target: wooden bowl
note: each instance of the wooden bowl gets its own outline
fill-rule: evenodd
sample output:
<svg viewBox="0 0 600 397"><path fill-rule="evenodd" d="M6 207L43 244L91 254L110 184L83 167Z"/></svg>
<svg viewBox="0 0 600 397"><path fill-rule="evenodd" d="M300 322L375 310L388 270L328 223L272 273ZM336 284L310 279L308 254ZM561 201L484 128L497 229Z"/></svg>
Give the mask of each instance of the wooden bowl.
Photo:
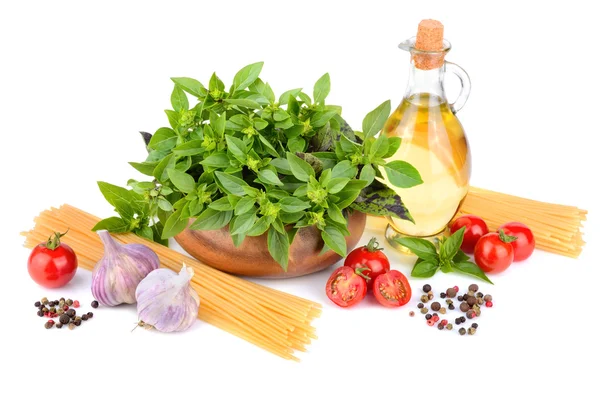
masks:
<svg viewBox="0 0 600 397"><path fill-rule="evenodd" d="M240 247L235 247L232 240L227 227L217 230L207 231L186 229L174 238L181 247L192 256L207 265L226 272L238 275L269 278L288 278L300 276L319 271L328 267L340 260L340 256L331 250L321 254L324 244L319 231L316 227L306 227L299 230L290 248L288 269L285 273L278 263L270 256L267 246L267 233L254 237L246 237ZM366 214L354 210L348 217L348 226L350 233L346 238L348 252L355 247L362 235L366 222Z"/></svg>

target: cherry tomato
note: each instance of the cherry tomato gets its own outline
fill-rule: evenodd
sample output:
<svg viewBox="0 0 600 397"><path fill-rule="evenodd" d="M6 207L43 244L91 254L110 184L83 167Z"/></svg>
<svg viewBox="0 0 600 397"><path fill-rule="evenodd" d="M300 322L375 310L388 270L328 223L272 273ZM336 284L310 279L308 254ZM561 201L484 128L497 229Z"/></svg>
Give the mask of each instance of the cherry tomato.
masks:
<svg viewBox="0 0 600 397"><path fill-rule="evenodd" d="M521 261L530 257L534 250L535 246L535 240L531 229L524 224L519 222L509 222L499 227L499 230L503 230L506 235L515 237L518 239L511 243L514 251L514 261Z"/></svg>
<svg viewBox="0 0 600 397"><path fill-rule="evenodd" d="M360 271L363 275L367 277L367 285L368 289L371 289L374 281L378 276L385 273L390 270L390 264L386 255L382 252L383 248L379 248L379 244L374 236L367 245L355 249L349 254L345 260L344 265Z"/></svg>
<svg viewBox="0 0 600 397"><path fill-rule="evenodd" d="M37 283L48 288L57 288L66 285L75 275L78 265L77 257L73 250L67 245L60 242L60 238L65 235L60 233L56 233L45 243L41 243L32 250L28 260L28 271L32 279Z"/></svg>
<svg viewBox="0 0 600 397"><path fill-rule="evenodd" d="M477 265L486 273L498 273L507 269L513 261L514 257L514 251L511 242L514 241L515 237L505 235L500 229L499 233L489 233L480 238L475 247L474 257Z"/></svg>
<svg viewBox="0 0 600 397"><path fill-rule="evenodd" d="M360 302L365 297L367 290L367 286L365 278L359 274L356 270L346 266L342 266L334 271L327 282L326 289L326 293L328 297L332 302L341 307L350 307Z"/></svg>
<svg viewBox="0 0 600 397"><path fill-rule="evenodd" d="M412 293L410 285L406 277L400 272L396 270L392 270L384 274L380 275L375 279L373 287L373 293L378 302L384 306L389 307L399 307L404 305L410 301Z"/></svg>
<svg viewBox="0 0 600 397"><path fill-rule="evenodd" d="M453 234L464 226L466 228L463 240L460 249L466 253L472 254L478 241L481 237L489 232L487 225L483 219L474 215L465 215L456 219L452 224L450 228L451 233Z"/></svg>

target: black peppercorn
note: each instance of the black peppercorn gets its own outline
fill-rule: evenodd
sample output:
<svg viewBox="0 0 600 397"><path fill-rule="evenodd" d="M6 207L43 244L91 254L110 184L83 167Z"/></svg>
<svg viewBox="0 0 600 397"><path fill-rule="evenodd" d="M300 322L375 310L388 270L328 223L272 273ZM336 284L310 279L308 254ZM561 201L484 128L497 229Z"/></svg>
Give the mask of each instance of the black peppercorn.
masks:
<svg viewBox="0 0 600 397"><path fill-rule="evenodd" d="M54 301L50 301L48 304L49 307L51 308L55 306L55 305Z"/></svg>
<svg viewBox="0 0 600 397"><path fill-rule="evenodd" d="M87 314L88 318L92 318L93 316L93 312L88 312Z"/></svg>
<svg viewBox="0 0 600 397"><path fill-rule="evenodd" d="M42 304L38 301L36 301L34 305L36 306L34 307L40 307L41 305Z"/></svg>
<svg viewBox="0 0 600 397"><path fill-rule="evenodd" d="M454 321L456 325L458 325L462 323L461 318L459 317L454 319L456 320Z"/></svg>
<svg viewBox="0 0 600 397"><path fill-rule="evenodd" d="M420 303L416 306L420 309L424 307L424 304L422 303Z"/></svg>
<svg viewBox="0 0 600 397"><path fill-rule="evenodd" d="M446 293L442 292L441 294L440 292L440 298L442 298L442 299L446 298Z"/></svg>
<svg viewBox="0 0 600 397"><path fill-rule="evenodd" d="M469 295L467 294L463 294L463 300L467 301L466 300L468 299Z"/></svg>
<svg viewBox="0 0 600 397"><path fill-rule="evenodd" d="M477 329L478 327L478 323L474 323L470 326L473 328Z"/></svg>
<svg viewBox="0 0 600 397"><path fill-rule="evenodd" d="M432 288L431 287L429 284L425 284L422 288L425 293L426 293L430 292Z"/></svg>
<svg viewBox="0 0 600 397"><path fill-rule="evenodd" d="M425 317L426 320L430 320L432 317L432 315L430 314L426 314Z"/></svg>
<svg viewBox="0 0 600 397"><path fill-rule="evenodd" d="M431 305L431 310L435 311L439 311L441 307L441 304L438 302L433 302Z"/></svg>
<svg viewBox="0 0 600 397"><path fill-rule="evenodd" d="M77 319L79 320L75 320L73 323L77 326L80 326L81 324L81 319Z"/></svg>
<svg viewBox="0 0 600 397"><path fill-rule="evenodd" d="M83 314L81 317L81 320L86 321L87 321L89 317L88 318L87 314ZM413 316L414 316L414 312L411 312Z"/></svg>
<svg viewBox="0 0 600 397"><path fill-rule="evenodd" d="M462 294L461 296L460 294L457 298L459 302L462 302L463 300Z"/></svg>
<svg viewBox="0 0 600 397"><path fill-rule="evenodd" d="M62 329L63 324L59 322L55 324L56 328L60 329L61 327Z"/></svg>
<svg viewBox="0 0 600 397"><path fill-rule="evenodd" d="M451 305L448 305L448 309L450 310L454 310L455 308L455 306L453 304L449 304Z"/></svg>
<svg viewBox="0 0 600 397"><path fill-rule="evenodd" d="M466 302L462 302L460 305L460 309L461 311L466 313L470 308L469 304Z"/></svg>
<svg viewBox="0 0 600 397"><path fill-rule="evenodd" d="M466 320L465 316L461 316L461 323L465 323L466 321Z"/></svg>
<svg viewBox="0 0 600 397"><path fill-rule="evenodd" d="M43 317L44 316L44 312L40 310L37 312L37 314L39 317Z"/></svg>
<svg viewBox="0 0 600 397"><path fill-rule="evenodd" d="M68 309L66 313L68 316L72 318L73 317L76 315L76 311L73 309Z"/></svg>
<svg viewBox="0 0 600 397"><path fill-rule="evenodd" d="M70 318L68 314L61 314L59 318L59 322L63 324L68 324L70 322Z"/></svg>
<svg viewBox="0 0 600 397"><path fill-rule="evenodd" d="M91 302L92 309L93 308L98 308L99 304L98 301L95 300Z"/></svg>
<svg viewBox="0 0 600 397"><path fill-rule="evenodd" d="M446 327L440 322L437 327L439 330L442 330Z"/></svg>
<svg viewBox="0 0 600 397"><path fill-rule="evenodd" d="M450 298L455 298L457 294L457 291L453 288L451 287L446 290L446 296L448 296Z"/></svg>

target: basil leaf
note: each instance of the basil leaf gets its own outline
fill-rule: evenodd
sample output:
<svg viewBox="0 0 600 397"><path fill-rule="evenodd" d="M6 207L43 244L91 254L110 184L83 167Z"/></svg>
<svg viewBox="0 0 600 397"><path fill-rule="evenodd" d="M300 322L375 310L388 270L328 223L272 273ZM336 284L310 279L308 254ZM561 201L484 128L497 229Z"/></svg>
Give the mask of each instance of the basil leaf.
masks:
<svg viewBox="0 0 600 397"><path fill-rule="evenodd" d="M230 211L234 210L234 206L231 203L227 195L226 197L222 197L219 199L210 203L208 207L215 210L220 211Z"/></svg>
<svg viewBox="0 0 600 397"><path fill-rule="evenodd" d="M291 117L290 116L285 110L279 108L275 110L273 114L273 119L276 121L282 121L287 119Z"/></svg>
<svg viewBox="0 0 600 397"><path fill-rule="evenodd" d="M370 185L373 181L375 177L376 174L374 168L370 165L372 164L367 164L362 168L359 179L364 180Z"/></svg>
<svg viewBox="0 0 600 397"><path fill-rule="evenodd" d="M360 193L362 188L366 185L366 182L361 180L351 180L345 187L344 189L335 195L340 200L334 203L341 209L344 209L350 205L356 200Z"/></svg>
<svg viewBox="0 0 600 397"><path fill-rule="evenodd" d="M347 185L350 180L349 178L339 177L337 178L332 178L327 184L327 191L332 194L338 193L339 192Z"/></svg>
<svg viewBox="0 0 600 397"><path fill-rule="evenodd" d="M493 283L485 274L475 263L469 261L463 262L453 263L452 266L453 269L462 273L471 275L475 277L485 281L493 285Z"/></svg>
<svg viewBox="0 0 600 397"><path fill-rule="evenodd" d="M240 247L244 240L246 236L245 234L241 233L237 234L232 234L230 235L233 241L235 247Z"/></svg>
<svg viewBox="0 0 600 397"><path fill-rule="evenodd" d="M266 232L270 225L268 218L263 216L264 217L259 218L253 226L247 233L247 236L258 236L263 234Z"/></svg>
<svg viewBox="0 0 600 397"><path fill-rule="evenodd" d="M398 160L388 163L383 166L385 170L389 180L394 186L402 188L410 188L422 184L423 182L419 173L412 165L404 161Z"/></svg>
<svg viewBox="0 0 600 397"><path fill-rule="evenodd" d="M294 224L304 217L304 212L296 212L292 213L280 212L279 217L283 223L287 225Z"/></svg>
<svg viewBox="0 0 600 397"><path fill-rule="evenodd" d="M220 78L215 74L217 73L213 73L209 81L209 91L212 92L222 92L225 88L224 84Z"/></svg>
<svg viewBox="0 0 600 397"><path fill-rule="evenodd" d="M195 183L194 178L190 175L184 172L180 171L176 169L168 169L167 172L171 181L175 187L184 193L191 193L195 188Z"/></svg>
<svg viewBox="0 0 600 397"><path fill-rule="evenodd" d="M271 227L268 232L267 240L268 248L270 254L277 263L281 266L284 271L287 271L288 265L289 245L289 241L287 233L281 233L274 229L276 228Z"/></svg>
<svg viewBox="0 0 600 397"><path fill-rule="evenodd" d="M190 229L195 230L217 230L222 228L228 224L233 216L233 211L219 211L209 208L208 208L198 216L196 220L189 226Z"/></svg>
<svg viewBox="0 0 600 397"><path fill-rule="evenodd" d="M244 213L238 216L234 217L231 223L230 227L230 231L231 235L242 234L246 234L253 226L256 221L256 211L252 211L250 212Z"/></svg>
<svg viewBox="0 0 600 397"><path fill-rule="evenodd" d="M447 273L452 272L452 270L451 261L444 259L442 259L440 263L441 266L440 267L443 273Z"/></svg>
<svg viewBox="0 0 600 397"><path fill-rule="evenodd" d="M213 130L217 135L220 139L224 134L226 123L226 113L221 114L220 117L216 112L212 111L211 110L209 118L210 120L210 124Z"/></svg>
<svg viewBox="0 0 600 397"><path fill-rule="evenodd" d="M170 150L174 148L177 142L177 134L171 128L161 127L154 133L152 137L148 146L152 149L160 151L166 151Z"/></svg>
<svg viewBox="0 0 600 397"><path fill-rule="evenodd" d="M172 81L185 91L199 98L205 97L207 93L206 88L198 81L194 79L185 77L179 77L177 78L171 78Z"/></svg>
<svg viewBox="0 0 600 397"><path fill-rule="evenodd" d="M358 171L356 166L352 165L352 163L348 160L343 160L334 166L332 170L332 175L331 173L332 178L336 178L340 177L352 179L355 177Z"/></svg>
<svg viewBox="0 0 600 397"><path fill-rule="evenodd" d="M222 187L227 193L232 194L239 196L245 196L246 193L243 187L245 186L249 187L246 182L242 179L229 174L224 173L216 170L215 175L217 179L220 183Z"/></svg>
<svg viewBox="0 0 600 397"><path fill-rule="evenodd" d="M331 226L326 226L324 231L322 231L321 235L324 241L330 249L331 249L335 252L342 257L345 257L347 253L346 241L344 237L340 231L336 228Z"/></svg>
<svg viewBox="0 0 600 397"><path fill-rule="evenodd" d="M172 128L177 128L179 123L179 113L172 110L168 110L168 108L165 112L168 118L170 124Z"/></svg>
<svg viewBox="0 0 600 397"><path fill-rule="evenodd" d="M439 265L436 260L422 260L424 261L417 262L414 266L411 272L412 277L424 278L428 278L433 276L437 272Z"/></svg>
<svg viewBox="0 0 600 397"><path fill-rule="evenodd" d="M283 186L283 184L275 172L270 169L264 169L258 172L258 176L259 180L267 185L270 185Z"/></svg>
<svg viewBox="0 0 600 397"><path fill-rule="evenodd" d="M460 250L458 250L458 251L454 257L453 257L452 261L456 263L461 262L465 262L470 261L470 257L462 251Z"/></svg>
<svg viewBox="0 0 600 397"><path fill-rule="evenodd" d="M233 91L241 91L248 87L256 81L262 69L264 62L258 62L246 66L237 72L234 78L232 88Z"/></svg>
<svg viewBox="0 0 600 397"><path fill-rule="evenodd" d="M261 109L261 105L257 102L249 99L225 99L222 101L231 105L238 106L239 106L251 109Z"/></svg>
<svg viewBox="0 0 600 397"><path fill-rule="evenodd" d="M388 144L388 149L387 153L382 157L384 158L388 158L394 155L397 151L401 144L402 139L399 137L389 137L388 140L389 146Z"/></svg>
<svg viewBox="0 0 600 397"><path fill-rule="evenodd" d="M279 154L271 144L263 135L259 134L259 138L263 145L264 145L265 149L270 155L275 157L276 159L279 158ZM256 119L259 120L261 119Z"/></svg>
<svg viewBox="0 0 600 397"><path fill-rule="evenodd" d="M376 134L382 129L390 114L391 110L391 104L388 99L372 111L367 114L363 120L362 125L362 129L364 136L365 140L372 136Z"/></svg>
<svg viewBox="0 0 600 397"><path fill-rule="evenodd" d="M280 106L282 106L288 104L288 102L291 95L294 99L302 89L300 88L296 88L298 89L293 89L286 91L280 96L279 101Z"/></svg>
<svg viewBox="0 0 600 397"><path fill-rule="evenodd" d="M173 149L173 153L174 153L180 156L192 156L203 153L205 149L202 145L203 141L198 139L193 140L189 141L177 146Z"/></svg>
<svg viewBox="0 0 600 397"><path fill-rule="evenodd" d="M224 153L215 153L205 158L201 163L202 165L211 167L216 168L225 168L230 165L230 161L228 156Z"/></svg>
<svg viewBox="0 0 600 397"><path fill-rule="evenodd" d="M269 164L275 167L278 173L286 175L292 175L292 172L289 163L286 158L279 157L272 160Z"/></svg>
<svg viewBox="0 0 600 397"><path fill-rule="evenodd" d="M310 204L305 202L298 198L294 197L287 197L279 200L280 210L287 213L293 213L300 212L306 209L310 208Z"/></svg>
<svg viewBox="0 0 600 397"><path fill-rule="evenodd" d="M171 203L169 201L162 197L161 196L158 200L158 207L164 211L169 212L173 211L173 207Z"/></svg>
<svg viewBox="0 0 600 397"><path fill-rule="evenodd" d="M165 239L171 238L182 232L188 224L188 219L181 217L183 209L171 214L168 218L164 226L161 238L167 240Z"/></svg>
<svg viewBox="0 0 600 397"><path fill-rule="evenodd" d="M176 163L176 157L172 154L170 154L162 159L156 167L153 173L153 175L157 180L161 182L165 182L168 178L168 172L167 174L168 169L174 168Z"/></svg>
<svg viewBox="0 0 600 397"><path fill-rule="evenodd" d="M467 226L463 226L463 227L456 231L441 244L440 249L440 257L444 260L449 260L453 259L458 252L463 241L464 234Z"/></svg>
<svg viewBox="0 0 600 397"><path fill-rule="evenodd" d="M388 153L389 146L389 142L387 137L382 133L373 143L369 151L369 159L373 160L381 158Z"/></svg>
<svg viewBox="0 0 600 397"><path fill-rule="evenodd" d="M136 230L135 234L143 238L145 238L151 241L153 241L154 234L152 228L148 226L145 226L141 228L137 230Z"/></svg>
<svg viewBox="0 0 600 397"><path fill-rule="evenodd" d="M145 203L142 196L134 192L121 187L100 181L98 185L101 192L107 201L114 207L116 212L127 222L129 222L134 219L136 213L141 214L143 211Z"/></svg>
<svg viewBox="0 0 600 397"><path fill-rule="evenodd" d="M158 164L158 162L144 162L140 163L134 162L129 162L130 165L138 171L143 174L149 176L153 176L154 169L155 169Z"/></svg>
<svg viewBox="0 0 600 397"><path fill-rule="evenodd" d="M238 201L238 202L236 206L235 207L235 215L240 215L249 212L250 210L254 208L254 204L257 203L255 199L251 197L245 197Z"/></svg>
<svg viewBox="0 0 600 397"><path fill-rule="evenodd" d="M184 91L176 84L171 95L171 103L174 110L178 112L189 109L189 102L187 97Z"/></svg>
<svg viewBox="0 0 600 397"><path fill-rule="evenodd" d="M310 176L315 176L315 172L313 168L305 161L301 159L293 153L288 152L286 155L292 174L299 180L305 182L309 180Z"/></svg>
<svg viewBox="0 0 600 397"><path fill-rule="evenodd" d="M318 79L314 86L313 92L313 96L315 103L323 103L325 99L328 95L330 91L330 77L328 73L325 73L322 77Z"/></svg>
<svg viewBox="0 0 600 397"><path fill-rule="evenodd" d="M315 128L319 128L325 126L332 118L338 114L338 112L334 110L333 111L317 112L312 116L310 120L310 124Z"/></svg>
<svg viewBox="0 0 600 397"><path fill-rule="evenodd" d="M301 137L295 137L288 140L287 145L288 150L293 153L300 153L304 152L306 145L306 141Z"/></svg>
<svg viewBox="0 0 600 397"><path fill-rule="evenodd" d="M92 231L105 230L114 233L124 233L130 231L130 226L128 222L119 217L112 217L101 220L93 227Z"/></svg>
<svg viewBox="0 0 600 397"><path fill-rule="evenodd" d="M438 254L435 245L430 241L424 239L412 237L405 237L401 238L397 238L395 241L401 245L409 249L412 253L421 258L427 261L438 261Z"/></svg>
<svg viewBox="0 0 600 397"><path fill-rule="evenodd" d="M241 139L235 137L230 135L225 136L227 143L227 148L236 159L242 163L245 163L247 159L247 148Z"/></svg>
<svg viewBox="0 0 600 397"><path fill-rule="evenodd" d="M342 224L346 224L347 221L343 215L342 211L334 204L332 203L328 203L328 207L327 212L330 218L335 222Z"/></svg>

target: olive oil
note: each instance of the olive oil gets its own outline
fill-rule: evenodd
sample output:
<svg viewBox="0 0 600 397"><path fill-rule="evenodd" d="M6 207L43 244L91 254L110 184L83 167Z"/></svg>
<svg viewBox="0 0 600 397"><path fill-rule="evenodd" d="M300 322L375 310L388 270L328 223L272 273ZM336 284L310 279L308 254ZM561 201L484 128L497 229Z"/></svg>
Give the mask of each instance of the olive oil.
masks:
<svg viewBox="0 0 600 397"><path fill-rule="evenodd" d="M462 126L443 97L428 93L417 93L404 98L399 106L386 122L383 132L389 137L393 136L402 138L402 142L397 152L390 160L403 160L413 165L420 173L423 184L407 189L395 188L416 223L395 218L388 218L392 230L388 230L388 240L394 232L404 235L423 237L436 235L444 232L448 224L457 212L468 191L471 168L470 153L467 140ZM385 174L382 181L387 182ZM387 185L394 188L389 181Z"/></svg>

